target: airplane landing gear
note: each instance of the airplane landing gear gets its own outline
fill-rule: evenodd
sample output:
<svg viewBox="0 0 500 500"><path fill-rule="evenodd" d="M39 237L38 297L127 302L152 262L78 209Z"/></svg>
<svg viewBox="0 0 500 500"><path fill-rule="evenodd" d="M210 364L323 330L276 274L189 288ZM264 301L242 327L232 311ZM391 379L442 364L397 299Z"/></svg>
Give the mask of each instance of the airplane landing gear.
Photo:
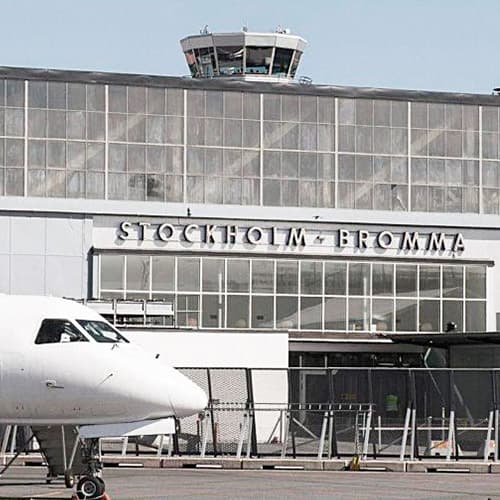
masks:
<svg viewBox="0 0 500 500"><path fill-rule="evenodd" d="M83 460L87 467L85 474L81 476L78 482L76 490L77 498L81 500L88 499L102 499L109 498L105 493L105 484L101 477L102 464L99 459L98 447L99 443L98 439L88 439L83 442L81 451Z"/></svg>
<svg viewBox="0 0 500 500"><path fill-rule="evenodd" d="M103 498L105 491L105 487L104 482L101 478L97 477L87 476L83 476L79 481L77 485L77 495L79 499L98 499Z"/></svg>

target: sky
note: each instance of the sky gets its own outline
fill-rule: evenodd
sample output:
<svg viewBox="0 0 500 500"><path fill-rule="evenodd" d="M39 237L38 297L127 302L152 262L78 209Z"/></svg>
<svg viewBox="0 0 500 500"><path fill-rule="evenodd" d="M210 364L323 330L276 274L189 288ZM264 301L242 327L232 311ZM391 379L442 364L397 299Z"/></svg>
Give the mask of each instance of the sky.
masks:
<svg viewBox="0 0 500 500"><path fill-rule="evenodd" d="M310 77L317 84L324 84L485 93L500 85L499 37L500 1L494 0L199 0L0 0L0 66L9 66L156 74L180 76L189 73L178 40L190 34L197 34L206 24L212 32L240 31L245 24L250 31L274 31L277 26L285 27L309 41L297 74Z"/></svg>

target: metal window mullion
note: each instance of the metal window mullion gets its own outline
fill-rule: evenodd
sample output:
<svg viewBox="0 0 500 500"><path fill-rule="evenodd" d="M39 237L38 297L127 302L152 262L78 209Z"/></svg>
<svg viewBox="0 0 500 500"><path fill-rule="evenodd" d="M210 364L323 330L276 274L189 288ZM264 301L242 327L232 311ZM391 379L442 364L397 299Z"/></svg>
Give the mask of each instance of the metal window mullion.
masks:
<svg viewBox="0 0 500 500"><path fill-rule="evenodd" d="M224 312L224 317L223 328L227 328L227 316L228 318L227 309L227 297L228 293L227 290L227 285L228 271L227 273L228 265L228 258L224 258L224 283L223 290Z"/></svg>
<svg viewBox="0 0 500 500"><path fill-rule="evenodd" d="M421 325L420 316L420 305L418 287L419 267L417 264L417 278L416 295L415 299L416 303L416 331L419 332L420 330L420 323Z"/></svg>
<svg viewBox="0 0 500 500"><path fill-rule="evenodd" d="M24 197L28 197L28 80L24 80L24 101L23 105L24 109L24 139L23 143L24 147L24 161L23 165L24 169L24 178L23 189Z"/></svg>
<svg viewBox="0 0 500 500"><path fill-rule="evenodd" d="M337 96L334 100L334 118L335 122L334 127L334 139L335 143L334 148L334 173L335 177L334 182L334 207L337 208L338 206L338 189L339 179L338 175L339 163L339 157L338 153L339 149L339 134L338 111L338 100Z"/></svg>
<svg viewBox="0 0 500 500"><path fill-rule="evenodd" d="M409 100L408 104L407 131L407 178L408 182L407 203L407 211L412 211L411 194L412 181L411 172L411 103Z"/></svg>
<svg viewBox="0 0 500 500"><path fill-rule="evenodd" d="M173 283L174 305L175 309L174 314L175 312L174 317L175 326L179 325L178 324L178 320L179 302L178 298L177 281L177 263L178 257L174 255L174 270Z"/></svg>
<svg viewBox="0 0 500 500"><path fill-rule="evenodd" d="M123 290L123 299L127 298L126 297L127 285L127 255L124 255L123 258L123 271L122 276L123 284L122 282Z"/></svg>
<svg viewBox="0 0 500 500"><path fill-rule="evenodd" d="M102 253L97 255L97 265L94 271L94 274L97 275L96 278L96 284L97 286L96 295L98 299L101 299L101 280L102 274L101 270L102 266ZM93 263L95 263L96 261L95 259L93 259Z"/></svg>
<svg viewBox="0 0 500 500"><path fill-rule="evenodd" d="M324 332L325 330L325 316L326 312L325 301L325 260L322 260L322 276L321 297L321 310L322 314L321 331Z"/></svg>
<svg viewBox="0 0 500 500"><path fill-rule="evenodd" d="M465 278L465 274L466 266L462 264L462 302L463 306L462 317L462 331L466 331L466 292L465 285L466 287Z"/></svg>
<svg viewBox="0 0 500 500"><path fill-rule="evenodd" d="M287 78L290 78L291 76L291 72L297 50L293 50L292 52L292 56L291 57L290 62L287 73Z"/></svg>
<svg viewBox="0 0 500 500"><path fill-rule="evenodd" d="M263 120L264 100L264 96L261 92L259 95L260 101L259 100L260 110L260 148L259 152L260 172L260 182L259 186L260 194L259 192L260 200L259 206L264 206L263 199L263 184L264 180L263 169L263 159L264 151L263 147L264 141L264 125Z"/></svg>
<svg viewBox="0 0 500 500"><path fill-rule="evenodd" d="M104 140L105 144L104 153L105 170L104 175L104 192L105 200L109 199L108 198L109 184L109 171L108 167L109 163L109 85L105 85L105 135Z"/></svg>
<svg viewBox="0 0 500 500"><path fill-rule="evenodd" d="M272 50L271 61L270 67L268 73L268 75L272 75L272 71L274 63L276 51L276 46L273 46ZM246 51L245 52L246 54Z"/></svg>
<svg viewBox="0 0 500 500"><path fill-rule="evenodd" d="M478 143L479 151L479 212L480 214L484 213L483 192L483 150L482 127L482 115L483 107L479 105L478 110L478 115L479 125L478 129L479 138L478 136L479 145Z"/></svg>
<svg viewBox="0 0 500 500"><path fill-rule="evenodd" d="M350 319L350 306L349 301L350 297L349 288L349 280L350 262L346 262L346 324L347 328L346 332L349 333L349 329L350 325L349 321Z"/></svg>
<svg viewBox="0 0 500 500"><path fill-rule="evenodd" d="M273 311L274 309L273 318L273 326L275 330L277 327L277 259L273 259L273 272L274 276L273 283Z"/></svg>
<svg viewBox="0 0 500 500"><path fill-rule="evenodd" d="M440 304L441 305L440 310L440 316L439 331L442 332L443 330L443 324L444 308L443 291L444 287L443 276L443 265L439 265L440 273L440 288L439 292Z"/></svg>
<svg viewBox="0 0 500 500"><path fill-rule="evenodd" d="M199 273L199 288L198 292L199 294L199 313L198 324L200 329L204 328L203 327L202 321L203 301L202 284L203 272L203 266L204 258L200 256Z"/></svg>
<svg viewBox="0 0 500 500"><path fill-rule="evenodd" d="M187 201L187 89L184 89L183 92L183 202L186 203Z"/></svg>
<svg viewBox="0 0 500 500"><path fill-rule="evenodd" d="M249 328L253 327L252 323L252 316L253 294L252 279L253 263L253 259L251 258L247 260L249 260L249 287L248 291L249 299L249 309L248 324L247 328Z"/></svg>
<svg viewBox="0 0 500 500"><path fill-rule="evenodd" d="M153 273L153 268L152 261L153 257L151 254L149 257L149 299L152 300L152 291Z"/></svg>
<svg viewBox="0 0 500 500"><path fill-rule="evenodd" d="M211 36L212 40L212 45L211 47L213 51L214 58L216 65L216 74L219 75L220 75L220 71L218 58L218 54L216 48L217 48L215 44L213 39L213 35Z"/></svg>
<svg viewBox="0 0 500 500"><path fill-rule="evenodd" d="M302 300L301 279L301 272L302 262L299 260L297 260L298 265L297 268L298 276L297 285L298 283L297 290L297 304L298 308L297 319L297 329L300 330L302 329L301 318L302 314L301 313Z"/></svg>

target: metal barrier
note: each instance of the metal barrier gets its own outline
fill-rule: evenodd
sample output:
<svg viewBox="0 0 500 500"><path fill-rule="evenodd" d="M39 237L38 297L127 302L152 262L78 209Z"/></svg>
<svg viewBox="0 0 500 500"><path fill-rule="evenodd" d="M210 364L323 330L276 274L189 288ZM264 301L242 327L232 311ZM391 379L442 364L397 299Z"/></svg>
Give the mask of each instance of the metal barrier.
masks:
<svg viewBox="0 0 500 500"><path fill-rule="evenodd" d="M497 461L500 425L500 370L475 369L314 368L265 369L230 368L191 368L180 370L202 387L209 396L210 404L202 414L178 421L176 435L128 441L102 441L102 453L135 454L151 453L160 456L180 456L254 458L273 457L277 459L307 457L318 460L352 457L409 461L430 458L446 461L472 459L484 462ZM3 457L15 451L26 439L28 432L25 428L5 426L0 450Z"/></svg>

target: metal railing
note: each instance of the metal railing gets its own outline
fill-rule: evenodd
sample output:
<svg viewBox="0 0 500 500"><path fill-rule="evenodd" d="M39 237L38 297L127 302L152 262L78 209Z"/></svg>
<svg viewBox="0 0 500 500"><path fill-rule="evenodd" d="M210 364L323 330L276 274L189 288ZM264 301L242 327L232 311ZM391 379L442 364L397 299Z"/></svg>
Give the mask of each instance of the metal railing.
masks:
<svg viewBox="0 0 500 500"><path fill-rule="evenodd" d="M325 368L254 369L246 368L186 368L180 370L204 389L211 404L200 414L177 421L177 434L164 437L153 437L136 442L132 438L127 441L102 441L103 453L135 454L140 453L174 456L257 458L267 457L286 458L306 457L319 460L353 457L407 461L423 459L499 461L498 451L500 424L500 369L359 368ZM12 428L5 428L0 452L5 456L15 451L21 441Z"/></svg>

